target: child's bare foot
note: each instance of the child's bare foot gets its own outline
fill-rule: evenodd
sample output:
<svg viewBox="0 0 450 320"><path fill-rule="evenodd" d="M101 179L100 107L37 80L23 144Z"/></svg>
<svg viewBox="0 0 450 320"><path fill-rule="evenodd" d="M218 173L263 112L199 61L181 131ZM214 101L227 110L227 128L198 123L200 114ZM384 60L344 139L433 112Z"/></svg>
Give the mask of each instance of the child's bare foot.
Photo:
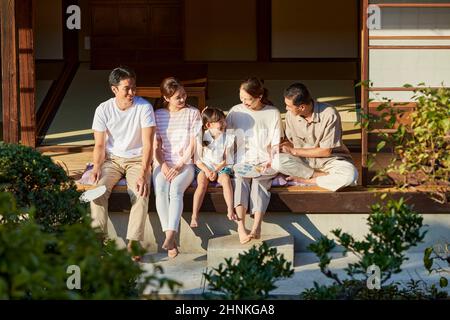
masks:
<svg viewBox="0 0 450 320"><path fill-rule="evenodd" d="M170 246L170 244L167 239L166 239L162 245L162 247L164 250L168 250Z"/></svg>
<svg viewBox="0 0 450 320"><path fill-rule="evenodd" d="M191 219L190 226L191 228L195 228L198 227L198 217L194 216L192 216Z"/></svg>
<svg viewBox="0 0 450 320"><path fill-rule="evenodd" d="M234 209L230 209L229 211L228 209L228 213L227 216L230 221L237 221L238 218L236 213L235 213Z"/></svg>

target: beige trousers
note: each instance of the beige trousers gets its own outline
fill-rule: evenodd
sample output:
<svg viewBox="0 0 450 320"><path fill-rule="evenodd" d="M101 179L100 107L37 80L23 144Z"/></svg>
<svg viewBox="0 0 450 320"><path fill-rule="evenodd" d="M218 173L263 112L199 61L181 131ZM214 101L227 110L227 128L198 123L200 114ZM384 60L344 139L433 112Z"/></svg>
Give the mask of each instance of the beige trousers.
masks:
<svg viewBox="0 0 450 320"><path fill-rule="evenodd" d="M90 203L91 213L93 219L92 226L98 227L106 234L108 234L107 226L108 218L108 200L113 188L121 178L125 177L127 181L127 189L132 205L130 213L126 239L131 240L142 241L144 237L145 220L148 212L148 205L149 197L143 197L138 194L136 184L142 169L142 157L128 158L124 158L110 155L103 164L100 179L96 185L105 185L107 190L105 194Z"/></svg>

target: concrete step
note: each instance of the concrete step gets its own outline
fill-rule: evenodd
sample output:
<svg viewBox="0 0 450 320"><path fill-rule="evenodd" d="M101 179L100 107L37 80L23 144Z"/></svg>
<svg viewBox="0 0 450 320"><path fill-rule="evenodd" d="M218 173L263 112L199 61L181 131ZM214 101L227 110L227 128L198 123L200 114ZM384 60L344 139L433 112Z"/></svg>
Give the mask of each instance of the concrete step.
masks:
<svg viewBox="0 0 450 320"><path fill-rule="evenodd" d="M249 250L255 245L258 247L263 241L267 243L269 247L273 247L276 248L278 253L283 254L285 259L293 265L294 265L294 238L290 235L262 235L261 239L254 239L245 244L240 244L238 234L231 235L213 238L209 239L207 250L207 264L209 268L217 267L220 263L224 263L226 258L237 258L239 254Z"/></svg>

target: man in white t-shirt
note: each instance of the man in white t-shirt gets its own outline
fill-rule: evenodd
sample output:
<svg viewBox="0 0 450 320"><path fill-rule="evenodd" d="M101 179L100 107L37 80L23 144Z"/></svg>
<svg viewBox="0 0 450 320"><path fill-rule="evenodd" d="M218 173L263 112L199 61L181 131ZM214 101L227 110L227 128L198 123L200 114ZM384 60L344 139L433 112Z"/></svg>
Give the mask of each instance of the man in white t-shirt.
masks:
<svg viewBox="0 0 450 320"><path fill-rule="evenodd" d="M108 207L108 200L113 188L121 178L126 177L128 191L132 204L127 232L128 248L131 252L132 241L142 241L144 236L144 230L148 206L153 142L156 124L152 105L144 99L135 95L136 91L136 77L133 71L125 67L120 67L113 70L109 77L109 83L115 96L99 105L96 109L92 127L94 131L95 145L93 155L94 165L91 176L91 181L98 186L105 185L107 190L103 196L91 201L91 212L93 219L93 226L98 227L107 235ZM140 256L134 256L133 260L139 260Z"/></svg>

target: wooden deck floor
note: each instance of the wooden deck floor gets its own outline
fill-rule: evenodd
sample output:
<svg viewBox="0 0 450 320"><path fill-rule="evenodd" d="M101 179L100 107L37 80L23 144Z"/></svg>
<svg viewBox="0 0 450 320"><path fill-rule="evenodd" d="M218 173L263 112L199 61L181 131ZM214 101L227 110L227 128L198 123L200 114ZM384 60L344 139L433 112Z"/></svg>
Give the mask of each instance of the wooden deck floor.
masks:
<svg viewBox="0 0 450 320"><path fill-rule="evenodd" d="M370 205L379 201L379 196L385 192L390 192L393 198L405 197L413 204L418 212L427 213L450 213L450 203L442 205L435 202L424 192L417 192L418 190L399 190L373 186L367 187L360 186L346 188L338 192L331 192L318 187L301 187L291 186L289 187L275 187L271 189L272 197L268 210L272 212L319 213L365 213L370 212ZM39 148L43 154L49 156L57 163L65 167L69 175L76 180L80 178L86 167L86 164L92 161L92 147ZM221 188L209 188L201 210L205 212L211 211L226 212L226 207ZM129 210L130 206L129 198L125 187L116 186L110 199L110 210L118 212ZM192 210L192 196L186 196L185 201L185 210ZM155 211L154 194L150 193L149 211ZM353 153L355 163L360 171L360 153ZM389 161L390 155L385 155L379 159L379 166ZM186 193L191 195L194 191L194 187L189 187ZM91 187L78 185L81 191Z"/></svg>

